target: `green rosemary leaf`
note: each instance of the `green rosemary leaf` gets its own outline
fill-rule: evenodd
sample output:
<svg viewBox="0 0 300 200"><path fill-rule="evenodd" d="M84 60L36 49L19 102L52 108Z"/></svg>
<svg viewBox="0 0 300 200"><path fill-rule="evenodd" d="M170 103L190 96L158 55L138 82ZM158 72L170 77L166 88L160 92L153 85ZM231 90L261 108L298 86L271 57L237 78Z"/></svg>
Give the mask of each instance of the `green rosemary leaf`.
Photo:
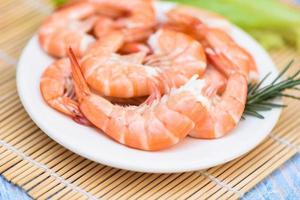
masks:
<svg viewBox="0 0 300 200"><path fill-rule="evenodd" d="M251 105L247 105L247 109L250 110L248 109L259 111L267 111L272 109L272 107L270 106L263 105L257 104L253 104Z"/></svg>
<svg viewBox="0 0 300 200"><path fill-rule="evenodd" d="M260 105L264 105L269 106L275 108L280 108L287 107L287 105L281 104L272 103L268 102L263 102L265 103L260 103Z"/></svg>
<svg viewBox="0 0 300 200"><path fill-rule="evenodd" d="M300 91L300 88L294 87L296 88L291 88L294 90Z"/></svg>
<svg viewBox="0 0 300 200"><path fill-rule="evenodd" d="M292 98L300 101L300 96L293 95L284 93L288 89L300 91L300 78L298 75L300 74L300 70L290 77L283 79L282 77L293 64L293 59L287 65L271 83L265 86L261 87L263 82L268 78L270 74L267 74L259 83L255 84L249 84L247 100L245 110L243 116L248 115L263 119L263 116L258 112L263 111L267 111L273 108L282 108L288 106L281 104L273 103L272 100L278 97L283 97Z"/></svg>
<svg viewBox="0 0 300 200"><path fill-rule="evenodd" d="M255 111L246 110L245 109L244 114L256 117L260 119L264 119L264 116L263 116L257 112Z"/></svg>
<svg viewBox="0 0 300 200"><path fill-rule="evenodd" d="M281 96L290 98L298 100L300 100L300 97L294 96L295 95L283 94L278 94Z"/></svg>
<svg viewBox="0 0 300 200"><path fill-rule="evenodd" d="M291 77L290 76L291 79L295 78L300 74L300 70L298 71Z"/></svg>
<svg viewBox="0 0 300 200"><path fill-rule="evenodd" d="M249 94L251 94L257 90L262 84L271 74L271 72L268 73L268 74L264 76L264 77L258 84L254 85L253 89L249 91Z"/></svg>
<svg viewBox="0 0 300 200"><path fill-rule="evenodd" d="M255 84L251 83L249 83L248 86L248 93L252 93L252 91L255 86Z"/></svg>
<svg viewBox="0 0 300 200"><path fill-rule="evenodd" d="M274 84L278 81L276 80L279 80L283 75L290 67L290 65L291 67L294 62L294 60L291 60L288 64L281 72L274 80L271 84L273 85Z"/></svg>

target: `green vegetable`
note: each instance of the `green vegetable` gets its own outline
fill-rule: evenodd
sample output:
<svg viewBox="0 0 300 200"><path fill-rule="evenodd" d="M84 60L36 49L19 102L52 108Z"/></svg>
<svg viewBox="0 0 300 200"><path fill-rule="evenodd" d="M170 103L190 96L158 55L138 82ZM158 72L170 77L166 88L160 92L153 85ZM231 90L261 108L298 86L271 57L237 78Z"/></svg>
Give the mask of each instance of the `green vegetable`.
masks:
<svg viewBox="0 0 300 200"><path fill-rule="evenodd" d="M66 3L68 0L52 0L53 4L56 6L60 6Z"/></svg>
<svg viewBox="0 0 300 200"><path fill-rule="evenodd" d="M181 3L192 5L192 6L204 8L219 13L247 31L260 41L267 47L281 47L284 43L292 45L300 51L300 13L299 9L290 7L277 0L172 0L170 1Z"/></svg>
<svg viewBox="0 0 300 200"><path fill-rule="evenodd" d="M285 107L286 105L277 104L272 102L274 98L283 96L289 98L300 100L300 97L299 97L285 93L287 89L288 90L300 90L297 86L300 86L300 69L293 75L282 80L280 80L282 77L292 65L294 61L291 61L281 72L271 83L261 88L262 83L267 79L270 74L267 74L259 83L255 84L249 84L248 91L246 106L244 113L244 115L249 115L257 117L263 119L264 117L258 112L263 111L267 111L277 107Z"/></svg>

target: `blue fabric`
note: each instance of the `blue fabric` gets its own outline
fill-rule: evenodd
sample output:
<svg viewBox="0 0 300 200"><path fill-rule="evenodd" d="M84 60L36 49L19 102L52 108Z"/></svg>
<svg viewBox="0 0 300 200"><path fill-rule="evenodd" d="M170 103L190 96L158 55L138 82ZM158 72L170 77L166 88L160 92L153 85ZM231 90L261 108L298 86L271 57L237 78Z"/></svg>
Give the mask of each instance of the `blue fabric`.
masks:
<svg viewBox="0 0 300 200"><path fill-rule="evenodd" d="M22 190L16 186L8 182L1 176L0 177L0 200L31 200L31 198Z"/></svg>
<svg viewBox="0 0 300 200"><path fill-rule="evenodd" d="M259 184L245 195L242 199L245 200L296 200L300 199L300 156L298 153L290 160ZM23 191L19 188L8 182L0 175L0 200L30 200L31 198Z"/></svg>
<svg viewBox="0 0 300 200"><path fill-rule="evenodd" d="M258 200L262 199L271 200L279 200L283 199L288 200L300 200L300 155L298 154L288 161L281 167L259 184L244 196L243 200Z"/></svg>

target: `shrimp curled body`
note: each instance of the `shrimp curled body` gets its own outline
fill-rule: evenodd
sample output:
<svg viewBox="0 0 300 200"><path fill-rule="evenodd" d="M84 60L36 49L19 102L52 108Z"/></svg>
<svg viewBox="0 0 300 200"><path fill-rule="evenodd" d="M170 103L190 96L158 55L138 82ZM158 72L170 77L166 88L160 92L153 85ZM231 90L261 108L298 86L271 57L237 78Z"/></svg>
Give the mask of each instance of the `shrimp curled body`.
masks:
<svg viewBox="0 0 300 200"><path fill-rule="evenodd" d="M95 7L92 3L83 2L81 3L77 3L63 9L57 11L49 17L46 20L42 25L39 31L39 41L43 50L44 50L51 55L57 57L65 57L67 54L67 49L71 46L76 54L78 56L82 55L87 48L89 44L93 43L95 40L93 37L87 34L93 27L97 20L97 17L93 16L95 13Z"/></svg>
<svg viewBox="0 0 300 200"><path fill-rule="evenodd" d="M76 92L79 102L81 110L88 119L97 127L110 137L118 142L127 146L143 150L151 151L164 149L174 145L181 141L194 127L194 122L184 115L177 111L177 107L168 107L167 103L172 100L175 101L172 96L158 100L154 100L150 105L144 104L137 106L122 107L113 104L100 96L93 95L90 91L81 72L75 57L70 52L70 58L72 62L72 73L75 84ZM182 99L175 99L180 103Z"/></svg>
<svg viewBox="0 0 300 200"><path fill-rule="evenodd" d="M164 29L159 29L150 40L157 55L146 58L141 54L140 62L129 62L129 56L122 56L115 53L124 43L124 36L118 32L114 32L102 38L88 50L81 60L81 66L85 77L90 87L98 92L102 95L107 96L127 98L142 96L146 96L150 94L148 83L148 78L156 79L161 92L164 93L171 87L178 87L185 83L195 74L202 75L206 67L206 61L204 52L201 44L185 34L170 30ZM158 74L164 74L168 79L168 84L158 81ZM163 57L167 57L168 63L164 63ZM189 58L185 63L184 58ZM146 59L146 64L141 64ZM167 44L162 44L163 41Z"/></svg>

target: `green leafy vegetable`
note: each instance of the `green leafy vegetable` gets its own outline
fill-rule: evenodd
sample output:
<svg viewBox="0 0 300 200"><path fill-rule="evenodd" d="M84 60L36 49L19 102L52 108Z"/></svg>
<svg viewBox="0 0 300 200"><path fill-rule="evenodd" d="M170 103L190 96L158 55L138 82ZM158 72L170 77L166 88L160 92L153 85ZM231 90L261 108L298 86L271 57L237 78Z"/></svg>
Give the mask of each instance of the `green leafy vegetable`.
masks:
<svg viewBox="0 0 300 200"><path fill-rule="evenodd" d="M293 8L276 0L172 0L170 1L181 3L192 5L192 6L204 8L219 13L227 18L250 33L260 41L268 48L281 47L284 43L292 45L300 51L300 10L297 8Z"/></svg>
<svg viewBox="0 0 300 200"><path fill-rule="evenodd" d="M53 4L56 6L60 6L66 3L68 0L52 0Z"/></svg>
<svg viewBox="0 0 300 200"><path fill-rule="evenodd" d="M285 97L300 100L300 97L299 97L285 93L287 89L300 90L300 89L296 87L300 85L300 70L291 76L286 78L287 79L280 80L282 77L292 65L294 61L291 61L281 72L271 83L265 86L261 87L263 83L268 77L271 74L267 74L259 83L255 84L249 84L247 101L245 110L243 115L249 115L257 117L263 119L264 117L258 112L270 110L277 107L285 107L285 105L277 104L272 102L273 99L277 97Z"/></svg>

